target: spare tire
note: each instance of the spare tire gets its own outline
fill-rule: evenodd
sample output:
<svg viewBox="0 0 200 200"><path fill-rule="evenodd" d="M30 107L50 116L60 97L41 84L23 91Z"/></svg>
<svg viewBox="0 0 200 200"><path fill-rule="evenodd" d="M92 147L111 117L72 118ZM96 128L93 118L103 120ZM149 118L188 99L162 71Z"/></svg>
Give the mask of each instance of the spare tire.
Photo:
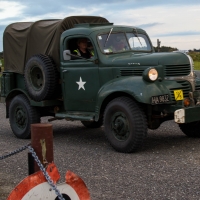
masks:
<svg viewBox="0 0 200 200"><path fill-rule="evenodd" d="M50 57L46 55L39 54L30 58L26 64L24 73L25 85L27 89L28 93L32 99L36 101L40 101L51 98L55 92L58 81L58 74L57 70L53 61Z"/></svg>

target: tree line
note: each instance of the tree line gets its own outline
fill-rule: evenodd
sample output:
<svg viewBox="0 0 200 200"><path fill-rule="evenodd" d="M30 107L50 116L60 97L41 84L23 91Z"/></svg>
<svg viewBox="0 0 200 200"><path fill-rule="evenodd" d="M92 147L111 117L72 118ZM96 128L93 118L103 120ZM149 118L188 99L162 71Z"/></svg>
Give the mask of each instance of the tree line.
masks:
<svg viewBox="0 0 200 200"><path fill-rule="evenodd" d="M189 50L189 52L200 52L200 48L199 50L197 49L192 49L194 50Z"/></svg>
<svg viewBox="0 0 200 200"><path fill-rule="evenodd" d="M195 49L191 50L192 49L188 50L188 53L192 58L195 62L196 61L200 62L200 49ZM166 46L160 46L162 47L157 48L159 47L154 47L156 53L157 52L169 52L178 51L178 49L176 48L174 48Z"/></svg>
<svg viewBox="0 0 200 200"><path fill-rule="evenodd" d="M176 48L171 47L167 46L162 46L160 47L154 47L155 52L169 52L178 51L178 49Z"/></svg>

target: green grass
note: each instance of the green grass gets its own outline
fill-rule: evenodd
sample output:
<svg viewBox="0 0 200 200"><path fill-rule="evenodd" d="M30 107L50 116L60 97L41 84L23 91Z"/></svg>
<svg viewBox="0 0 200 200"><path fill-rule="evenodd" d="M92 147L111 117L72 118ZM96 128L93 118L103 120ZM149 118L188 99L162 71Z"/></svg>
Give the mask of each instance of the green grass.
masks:
<svg viewBox="0 0 200 200"><path fill-rule="evenodd" d="M200 70L200 61L194 61L194 69L196 70Z"/></svg>

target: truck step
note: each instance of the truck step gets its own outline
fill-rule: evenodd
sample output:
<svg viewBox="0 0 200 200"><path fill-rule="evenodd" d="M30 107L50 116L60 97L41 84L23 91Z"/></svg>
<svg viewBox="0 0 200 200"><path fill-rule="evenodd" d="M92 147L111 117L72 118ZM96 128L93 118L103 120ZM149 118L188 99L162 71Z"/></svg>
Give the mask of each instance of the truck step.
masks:
<svg viewBox="0 0 200 200"><path fill-rule="evenodd" d="M55 117L63 119L72 120L88 121L93 121L95 116L95 113L93 112L64 112L60 113L56 113Z"/></svg>

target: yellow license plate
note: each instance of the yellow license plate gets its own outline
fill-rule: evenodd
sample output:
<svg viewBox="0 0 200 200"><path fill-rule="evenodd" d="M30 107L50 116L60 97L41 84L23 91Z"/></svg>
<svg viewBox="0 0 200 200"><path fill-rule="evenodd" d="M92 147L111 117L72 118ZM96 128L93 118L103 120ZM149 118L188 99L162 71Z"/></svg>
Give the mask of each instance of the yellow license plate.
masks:
<svg viewBox="0 0 200 200"><path fill-rule="evenodd" d="M183 100L184 96L183 95L183 91L181 90L174 90L174 94L175 98L176 101L181 100Z"/></svg>

